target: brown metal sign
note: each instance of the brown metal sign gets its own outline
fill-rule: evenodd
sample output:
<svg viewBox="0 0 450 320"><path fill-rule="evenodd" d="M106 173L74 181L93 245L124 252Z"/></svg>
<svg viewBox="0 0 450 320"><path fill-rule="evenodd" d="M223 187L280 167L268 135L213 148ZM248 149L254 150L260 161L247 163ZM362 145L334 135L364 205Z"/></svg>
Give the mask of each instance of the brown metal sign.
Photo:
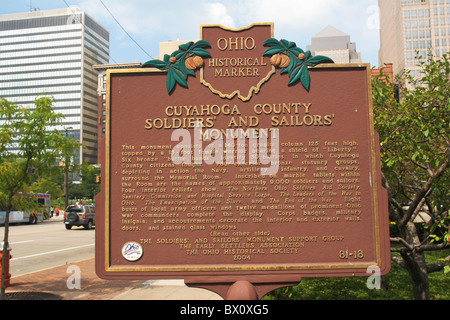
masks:
<svg viewBox="0 0 450 320"><path fill-rule="evenodd" d="M241 280L257 283L296 282L302 277L329 276L370 276L373 266L385 275L390 269L386 194L381 190L378 143L373 124L369 64L333 65L327 57L313 57L290 41L273 39L273 24L256 24L239 30L213 26L201 26L201 41L188 43L163 60L146 63L150 68L109 71L105 158L102 164L102 193L97 200L97 255L97 273L104 278L184 278L186 282L205 283L232 283Z"/></svg>

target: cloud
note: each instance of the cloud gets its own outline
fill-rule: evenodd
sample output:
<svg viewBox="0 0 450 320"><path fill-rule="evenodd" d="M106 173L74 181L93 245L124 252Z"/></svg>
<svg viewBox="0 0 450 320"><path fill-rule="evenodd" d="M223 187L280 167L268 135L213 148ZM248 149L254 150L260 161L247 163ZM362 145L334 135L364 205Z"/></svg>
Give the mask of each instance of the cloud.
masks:
<svg viewBox="0 0 450 320"><path fill-rule="evenodd" d="M137 34L167 34L174 30L183 31L199 30L199 24L220 24L230 27L243 27L255 22L275 22L275 34L291 34L295 32L298 36L315 34L328 25L332 25L338 28L344 26L347 33L356 29L366 28L367 20L367 8L371 5L376 4L376 0L318 0L314 1L294 0L217 0L213 2L205 0L194 0L188 1L172 0L171 2L163 1L130 0L126 1L116 0L102 0L115 17L127 31ZM80 0L80 8L102 20L112 19L110 15L99 1L87 0Z"/></svg>
<svg viewBox="0 0 450 320"><path fill-rule="evenodd" d="M374 10L378 5L377 0L318 0L314 1L294 0L228 0L221 1L226 8L227 14L234 20L236 27L243 27L255 22L273 22L275 27L275 37L288 39L297 43L300 47L304 48L311 43L311 38L329 24L351 36L351 41L357 43L357 51L363 49L372 51L372 55L376 55L379 47L379 31L374 26ZM363 52L363 60L365 55Z"/></svg>
<svg viewBox="0 0 450 320"><path fill-rule="evenodd" d="M362 52L362 60L376 64L379 45L379 31L375 26L377 18L373 9L378 6L377 0L323 0L309 1L287 0L239 0L241 9L237 9L238 18L233 15L234 11L229 10L237 22L245 25L254 22L261 22L270 21L275 23L275 37L288 39L297 43L300 47L304 48L311 43L311 38L328 25L332 26L350 35L351 41L356 43L358 51Z"/></svg>
<svg viewBox="0 0 450 320"><path fill-rule="evenodd" d="M272 21L281 29L289 28L298 30L300 32L319 25L334 19L336 13L345 1L327 0L306 1L290 0L240 0L230 2L236 2L236 5L231 4L229 5L235 8L232 12L238 14L240 23L248 24L256 21L261 22Z"/></svg>
<svg viewBox="0 0 450 320"><path fill-rule="evenodd" d="M206 19L202 22L205 24L220 24L227 27L231 28L235 28L235 22L233 18L228 14L228 9L224 4L220 3L205 3L204 6L205 15Z"/></svg>
<svg viewBox="0 0 450 320"><path fill-rule="evenodd" d="M122 26L145 47L157 49L161 41L175 40L179 38L183 40L194 40L199 38L200 24L219 24L232 28L244 27L256 22L273 22L275 27L275 37L287 39L296 42L298 46L304 48L311 43L311 38L329 24L335 27L351 36L351 41L356 42L358 51L371 50L376 56L379 45L379 31L374 28L370 29L369 18L373 25L373 11L367 10L377 5L377 0L317 0L313 1L297 0L181 0L161 1L134 0L102 0ZM78 5L100 23L108 27L112 37L123 42L130 42L126 35L114 21L108 12L98 0L79 0ZM363 53L363 59L367 56Z"/></svg>

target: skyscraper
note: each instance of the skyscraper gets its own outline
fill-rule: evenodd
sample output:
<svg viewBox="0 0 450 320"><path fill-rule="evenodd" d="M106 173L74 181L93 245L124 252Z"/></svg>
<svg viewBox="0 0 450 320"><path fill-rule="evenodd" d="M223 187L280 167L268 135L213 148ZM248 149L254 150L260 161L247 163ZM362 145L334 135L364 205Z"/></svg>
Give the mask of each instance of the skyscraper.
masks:
<svg viewBox="0 0 450 320"><path fill-rule="evenodd" d="M84 146L76 157L76 163L97 163L97 127L98 123L97 112L98 101L97 88L97 74L92 65L109 63L109 32L85 13L75 8L68 8L48 11L39 11L15 14L0 15L0 97L28 108L34 108L34 101L38 96L43 94L54 98L55 111L66 115L62 125L56 128L71 137L80 141Z"/></svg>
<svg viewBox="0 0 450 320"><path fill-rule="evenodd" d="M350 36L347 34L331 26L327 26L312 38L312 44L306 48L311 52L313 56L319 55L328 56L336 63L356 63L361 62L361 54L356 51L356 44L350 41Z"/></svg>
<svg viewBox="0 0 450 320"><path fill-rule="evenodd" d="M425 58L430 50L436 56L441 56L450 50L450 0L379 0L380 14L380 40L379 65L382 66L388 63L393 63L394 74L401 74L405 69L411 71L414 76L420 76L420 68L417 66L420 60L420 57Z"/></svg>

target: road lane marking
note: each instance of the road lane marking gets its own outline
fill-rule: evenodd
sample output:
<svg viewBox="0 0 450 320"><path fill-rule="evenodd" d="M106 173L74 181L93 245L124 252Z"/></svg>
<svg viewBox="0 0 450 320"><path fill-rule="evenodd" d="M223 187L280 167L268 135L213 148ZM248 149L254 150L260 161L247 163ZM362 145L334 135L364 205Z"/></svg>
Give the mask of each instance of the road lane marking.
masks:
<svg viewBox="0 0 450 320"><path fill-rule="evenodd" d="M53 231L60 231L64 229L59 228L57 229L48 229L44 230L32 231L16 233L10 233L10 236L22 235L26 234L39 233Z"/></svg>
<svg viewBox="0 0 450 320"><path fill-rule="evenodd" d="M22 257L17 257L19 258L13 257L12 261L13 260L18 260L30 258L44 255L57 253L60 252L66 251L83 248L91 246L93 246L96 244L90 244L86 245L67 248L53 251L36 254Z"/></svg>
<svg viewBox="0 0 450 320"><path fill-rule="evenodd" d="M25 243L33 242L36 240L24 240L26 241L11 242L8 244L13 245Z"/></svg>

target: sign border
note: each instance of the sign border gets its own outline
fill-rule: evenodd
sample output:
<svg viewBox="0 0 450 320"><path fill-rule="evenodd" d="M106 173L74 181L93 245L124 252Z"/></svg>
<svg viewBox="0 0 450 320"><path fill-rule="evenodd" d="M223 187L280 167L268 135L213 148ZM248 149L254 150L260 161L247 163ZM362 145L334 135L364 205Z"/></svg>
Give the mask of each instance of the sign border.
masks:
<svg viewBox="0 0 450 320"><path fill-rule="evenodd" d="M111 118L111 76L119 74L146 73L166 73L155 68L137 69L113 69L107 70L106 124L105 137L105 175L104 206L105 210L104 233L104 243L105 247L104 254L104 271L108 273L134 272L137 273L168 273L187 272L191 273L198 272L237 272L241 271L252 272L277 271L277 272L310 271L317 271L316 276L322 276L321 271L328 271L327 275L334 273L340 276L345 276L340 274L348 270L355 274L355 270L365 270L369 267L376 265L381 268L390 269L390 262L386 260L386 265L383 267L383 248L386 246L381 239L382 220L381 222L382 209L380 207L380 198L382 186L379 182L381 171L376 159L377 151L376 143L378 141L374 127L374 122L371 79L371 68L369 63L356 63L352 64L324 64L310 69L365 69L367 74L367 83L368 87L366 92L368 100L369 114L369 132L371 147L371 170L370 181L372 187L374 206L374 226L376 246L376 261L357 264L350 264L347 262L331 264L322 264L318 263L310 264L295 264L291 263L274 265L266 264L244 265L233 265L225 264L218 266L206 265L166 266L168 265L154 266L115 266L111 264L111 258L110 253L111 249L110 242L111 231L109 227L110 225L110 216L111 212L110 207L111 142L111 130L110 126Z"/></svg>
<svg viewBox="0 0 450 320"><path fill-rule="evenodd" d="M263 84L270 80L270 78L276 73L276 69L273 65L271 70L256 86L252 86L249 90L249 94L245 97L241 94L241 90L236 90L229 94L223 93L219 90L216 90L212 84L204 79L204 68L200 68L200 83L211 90L212 93L221 97L225 99L232 99L236 96L244 102L249 101L253 96L254 94L258 94ZM220 28L225 31L238 32L248 30L254 27L263 26L270 26L271 30L271 38L275 37L274 36L274 23L254 23L248 26L240 28L232 28L226 27L220 24L208 24L200 26L200 33L202 41L203 39L203 29L208 28Z"/></svg>

